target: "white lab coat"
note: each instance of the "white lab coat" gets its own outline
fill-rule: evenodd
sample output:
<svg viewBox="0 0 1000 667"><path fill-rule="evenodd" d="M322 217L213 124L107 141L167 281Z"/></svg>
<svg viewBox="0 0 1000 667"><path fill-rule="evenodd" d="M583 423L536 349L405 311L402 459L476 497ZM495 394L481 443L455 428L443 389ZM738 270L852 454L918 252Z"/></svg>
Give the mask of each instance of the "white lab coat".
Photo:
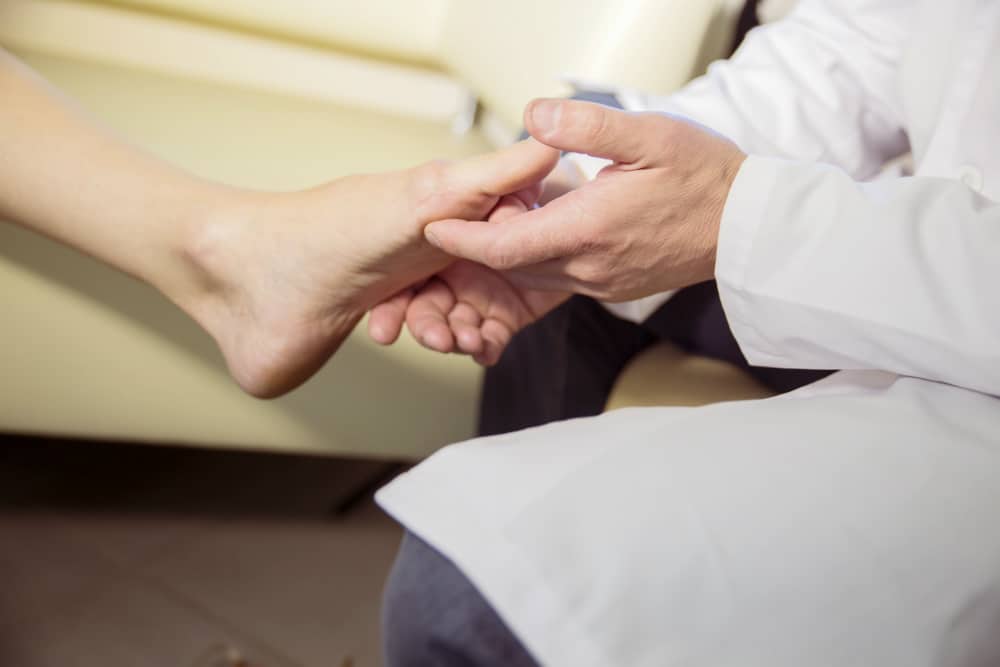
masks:
<svg viewBox="0 0 1000 667"><path fill-rule="evenodd" d="M737 178L724 211L717 267L719 293L735 336L751 364L846 370L816 384L774 399L691 408L632 409L448 447L379 492L379 503L457 563L542 664L571 666L852 667L981 667L1000 664L1000 207L1000 0L995 0L806 0L788 19L754 32L737 57L670 98L633 97L633 106L682 112L734 139L751 154ZM866 182L888 158L912 149L916 177Z"/></svg>

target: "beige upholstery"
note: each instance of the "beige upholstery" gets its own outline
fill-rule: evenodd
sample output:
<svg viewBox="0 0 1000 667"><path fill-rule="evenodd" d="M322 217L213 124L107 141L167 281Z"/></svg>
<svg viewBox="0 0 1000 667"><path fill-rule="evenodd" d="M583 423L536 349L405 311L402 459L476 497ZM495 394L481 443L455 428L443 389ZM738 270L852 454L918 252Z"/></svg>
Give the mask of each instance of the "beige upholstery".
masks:
<svg viewBox="0 0 1000 667"><path fill-rule="evenodd" d="M626 407L653 406L695 406L724 401L755 399L771 397L773 393L739 368L725 362L688 354L668 343L660 343L639 354L629 363L616 382L605 409L610 410Z"/></svg>
<svg viewBox="0 0 1000 667"><path fill-rule="evenodd" d="M116 65L227 86L248 88L269 94L289 95L360 109L447 124L468 106L469 90L444 74L419 65L364 58L349 52L318 48L312 44L278 40L213 24L194 23L175 16L124 11L116 6L64 0L7 0L0 4L0 44L21 52L55 55L74 61Z"/></svg>
<svg viewBox="0 0 1000 667"><path fill-rule="evenodd" d="M261 85L288 93L301 87L313 95L341 95L343 102L370 106L378 93L388 97L386 111L407 114L406 107L431 103L446 113L459 111L456 91L446 89L424 66L450 73L511 129L519 126L523 107L533 97L566 94L568 78L597 86L627 86L656 92L677 88L722 54L732 31L736 13L728 0L630 0L580 3L576 0L507 0L429 0L415 3L404 0L296 0L278 3L265 0L119 0L105 5L64 0L7 0L0 8L0 38L8 45L30 50L39 48L75 58L110 60L186 76L229 78L242 85ZM367 61L369 77L357 73L359 62L351 54L370 54L390 58L394 63ZM417 80L439 83L435 90L410 90L402 72ZM317 46L331 47L319 64L305 56ZM260 43L273 35L282 45ZM185 63L199 58L197 68Z"/></svg>
<svg viewBox="0 0 1000 667"><path fill-rule="evenodd" d="M163 14L236 27L255 33L278 36L285 39L391 57L405 61L432 62L437 59L441 34L450 0L124 0L116 0L116 4L127 6L140 10L152 10ZM463 3L476 4L477 0L454 0Z"/></svg>
<svg viewBox="0 0 1000 667"><path fill-rule="evenodd" d="M554 75L567 72L589 80L662 88L678 85L715 42L725 42L727 30L702 44L715 4L689 1L603 3L442 0L438 2L317 0L313 2L123 0L107 3L42 0L6 0L0 4L0 40L126 138L194 172L229 183L272 189L300 188L352 172L394 169L437 157L462 157L490 148L478 129L457 138L448 125L464 108L467 88L485 101L487 108L516 124L524 100L559 89ZM480 372L468 359L426 353L410 340L383 350L356 333L323 372L291 396L265 403L242 395L228 377L210 339L153 291L83 256L0 222L0 305L4 318L0 365L0 431L214 446L416 458L472 434Z"/></svg>
<svg viewBox="0 0 1000 667"><path fill-rule="evenodd" d="M523 107L532 97L563 94L567 88L558 84L561 78L577 79L593 85L631 87L649 91L673 91L703 69L707 59L719 58L732 32L734 16L725 3L711 0L627 0L583 2L576 0L508 0L496 3L490 0L452 0L439 50L441 62L480 95L487 107L500 115L508 123L519 124Z"/></svg>

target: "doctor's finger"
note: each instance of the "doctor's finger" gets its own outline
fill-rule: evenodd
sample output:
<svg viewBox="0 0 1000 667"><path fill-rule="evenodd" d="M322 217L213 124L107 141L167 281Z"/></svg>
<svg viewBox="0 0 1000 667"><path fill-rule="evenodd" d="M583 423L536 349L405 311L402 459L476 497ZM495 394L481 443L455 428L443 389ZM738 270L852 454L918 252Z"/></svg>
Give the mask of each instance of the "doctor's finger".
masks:
<svg viewBox="0 0 1000 667"><path fill-rule="evenodd" d="M539 141L560 150L586 154L628 164L643 162L650 151L650 147L661 145L659 138L674 121L662 115L632 113L589 102L557 99L539 99L531 102L525 109L524 118L525 128Z"/></svg>
<svg viewBox="0 0 1000 667"><path fill-rule="evenodd" d="M390 345L398 339L405 321L407 309L413 296L413 289L408 288L398 293L389 299L379 304L372 309L368 322L368 332L371 339L381 345Z"/></svg>
<svg viewBox="0 0 1000 667"><path fill-rule="evenodd" d="M501 271L537 263L560 256L572 249L572 240L550 214L544 214L547 207L519 215L502 222L451 220L436 221L426 226L424 232L428 241L452 256L463 258Z"/></svg>
<svg viewBox="0 0 1000 667"><path fill-rule="evenodd" d="M581 189L562 196L541 207L508 217L503 211L488 222L449 219L430 223L424 230L428 241L453 256L464 258L500 271L522 267L568 255L587 245L585 237L589 227L585 212L599 207L599 202L595 205L594 198Z"/></svg>
<svg viewBox="0 0 1000 667"><path fill-rule="evenodd" d="M406 312L406 324L412 336L422 345L432 350L444 353L453 352L455 345L455 341L447 318L455 303L455 298L451 289L440 280L431 279L413 298Z"/></svg>
<svg viewBox="0 0 1000 667"><path fill-rule="evenodd" d="M481 333L483 340L483 348L481 352L473 356L474 360L481 365L488 367L496 364L512 338L514 333L507 324L499 320L491 318L486 320L481 327Z"/></svg>
<svg viewBox="0 0 1000 667"><path fill-rule="evenodd" d="M504 272L505 276L510 283L525 291L551 293L547 296L539 295L546 311L560 302L556 293L577 294L606 300L619 293L622 287L618 278L607 267L587 256L557 258L531 266Z"/></svg>
<svg viewBox="0 0 1000 667"><path fill-rule="evenodd" d="M481 332L481 327L483 323L483 317L472 305L459 301L448 315L448 320L452 333L455 338L458 351L471 355L477 355L483 351L483 338Z"/></svg>

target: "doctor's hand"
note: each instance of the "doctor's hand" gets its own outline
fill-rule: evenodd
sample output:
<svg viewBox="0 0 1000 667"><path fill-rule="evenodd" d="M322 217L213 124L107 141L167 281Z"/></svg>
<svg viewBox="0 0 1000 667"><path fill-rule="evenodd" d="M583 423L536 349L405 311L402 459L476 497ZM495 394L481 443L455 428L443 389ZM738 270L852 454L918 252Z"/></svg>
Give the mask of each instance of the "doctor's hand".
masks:
<svg viewBox="0 0 1000 667"><path fill-rule="evenodd" d="M581 293L609 301L628 300L712 279L721 217L732 184L746 156L732 142L692 122L662 114L622 112L584 101L536 100L525 110L525 126L535 139L554 148L606 158L612 161L593 181L554 200L540 208L525 211L501 221L440 220L425 227L424 232L429 241L451 255L493 268L522 289Z"/></svg>
<svg viewBox="0 0 1000 667"><path fill-rule="evenodd" d="M465 261L453 263L421 286L404 290L372 310L368 326L371 337L380 344L391 344L397 339L405 322L412 336L423 346L436 352L468 354L480 365L489 366L495 364L515 333L541 317L569 297L568 293L524 289L515 285L501 273L483 265ZM534 202L520 194L504 196L487 219L495 224L531 209Z"/></svg>

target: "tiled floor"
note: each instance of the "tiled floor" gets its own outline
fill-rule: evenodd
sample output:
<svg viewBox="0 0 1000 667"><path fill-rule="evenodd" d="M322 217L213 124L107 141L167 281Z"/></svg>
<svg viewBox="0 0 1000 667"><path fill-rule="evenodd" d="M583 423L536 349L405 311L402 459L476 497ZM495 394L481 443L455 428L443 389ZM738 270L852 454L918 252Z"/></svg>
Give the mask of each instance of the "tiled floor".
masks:
<svg viewBox="0 0 1000 667"><path fill-rule="evenodd" d="M330 510L382 469L377 464L337 460L75 443L0 441L0 666L23 667L366 667L379 665L378 609L380 590L400 536L399 529L366 498L346 515L336 516Z"/></svg>

